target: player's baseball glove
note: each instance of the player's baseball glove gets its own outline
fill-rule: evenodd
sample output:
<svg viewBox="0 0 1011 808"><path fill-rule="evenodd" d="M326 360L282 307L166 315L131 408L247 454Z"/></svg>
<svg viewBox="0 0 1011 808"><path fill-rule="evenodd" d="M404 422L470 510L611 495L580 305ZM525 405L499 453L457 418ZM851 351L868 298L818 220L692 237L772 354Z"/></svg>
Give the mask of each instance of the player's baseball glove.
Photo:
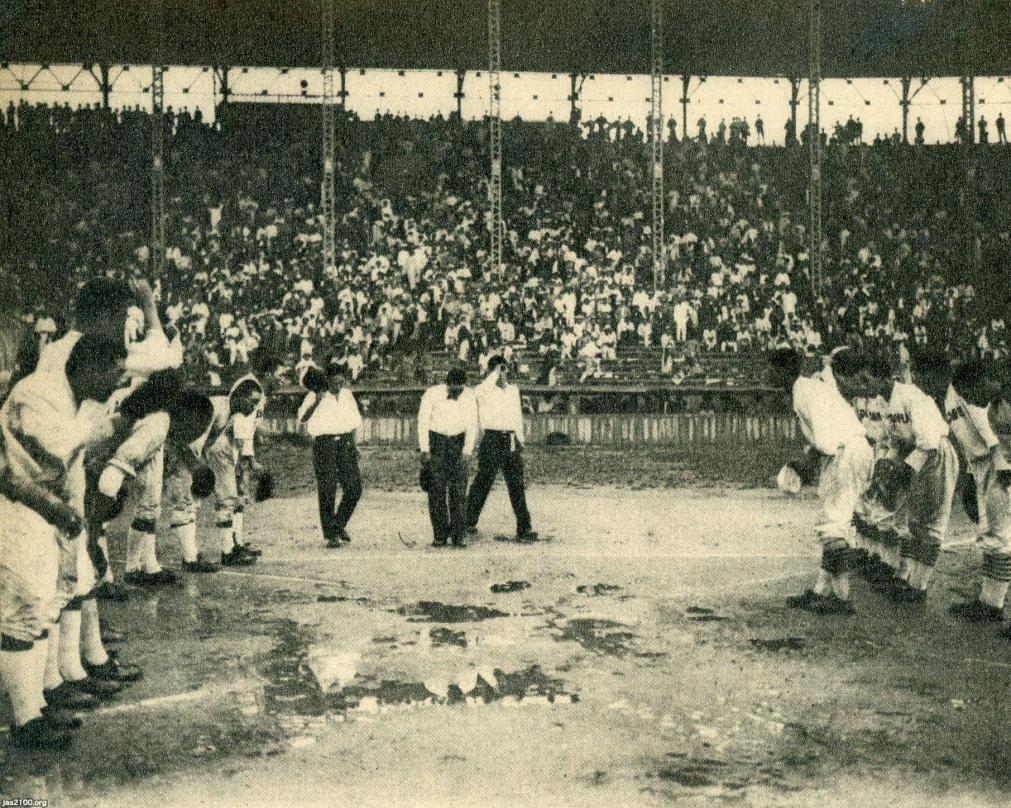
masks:
<svg viewBox="0 0 1011 808"><path fill-rule="evenodd" d="M192 475L191 494L198 499L203 499L209 496L213 492L216 480L214 472L206 465L202 464L193 470Z"/></svg>
<svg viewBox="0 0 1011 808"><path fill-rule="evenodd" d="M258 479L254 498L256 502L263 502L273 497L274 491L274 481L273 476L269 471L265 471L260 474Z"/></svg>
<svg viewBox="0 0 1011 808"><path fill-rule="evenodd" d="M159 411L167 411L178 395L182 386L182 377L180 372L175 370L167 370L152 374L151 378L138 387L120 405L119 412L126 417L133 420L138 420Z"/></svg>
<svg viewBox="0 0 1011 808"><path fill-rule="evenodd" d="M815 484L817 482L821 467L822 455L812 447L808 447L803 456L795 460L791 461L787 464L799 477L802 485L807 486Z"/></svg>
<svg viewBox="0 0 1011 808"><path fill-rule="evenodd" d="M782 467L776 479L777 486L779 490L785 493L794 495L799 493L802 487L802 483L801 478L792 465L788 463Z"/></svg>
<svg viewBox="0 0 1011 808"><path fill-rule="evenodd" d="M869 492L870 496L889 510L895 510L897 506L900 495L907 490L912 479L913 472L910 466L901 461L885 459L880 461L875 468Z"/></svg>
<svg viewBox="0 0 1011 808"><path fill-rule="evenodd" d="M169 437L180 444L188 444L194 441L208 430L214 414L213 405L208 397L194 392L184 392L174 397L168 407L168 411L171 420L169 433Z"/></svg>
<svg viewBox="0 0 1011 808"><path fill-rule="evenodd" d="M978 506L977 489L973 475L968 475L963 484L961 492L962 503L966 514L971 521L978 524L980 515Z"/></svg>

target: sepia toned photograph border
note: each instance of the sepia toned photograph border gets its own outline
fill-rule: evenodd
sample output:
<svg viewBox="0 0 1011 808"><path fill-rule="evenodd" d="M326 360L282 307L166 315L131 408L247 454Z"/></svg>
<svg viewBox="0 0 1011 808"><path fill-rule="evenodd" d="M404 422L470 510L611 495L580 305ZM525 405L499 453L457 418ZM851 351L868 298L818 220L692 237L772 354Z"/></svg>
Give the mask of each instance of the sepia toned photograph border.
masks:
<svg viewBox="0 0 1011 808"><path fill-rule="evenodd" d="M1011 4L1003 0L230 0L9 0L0 7L0 796L3 806L619 806L1005 806L1011 799L1011 623L1004 616L1011 576L1011 204Z"/></svg>

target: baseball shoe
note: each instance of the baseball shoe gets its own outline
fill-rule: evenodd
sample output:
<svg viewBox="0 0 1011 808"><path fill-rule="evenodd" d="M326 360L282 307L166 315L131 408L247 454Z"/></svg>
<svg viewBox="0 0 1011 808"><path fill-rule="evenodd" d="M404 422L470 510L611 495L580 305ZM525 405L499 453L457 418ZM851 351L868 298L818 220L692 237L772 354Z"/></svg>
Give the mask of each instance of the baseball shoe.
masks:
<svg viewBox="0 0 1011 808"><path fill-rule="evenodd" d="M96 596L100 599L121 602L127 601L130 596L129 590L125 587L117 583L110 581L105 581L96 589Z"/></svg>
<svg viewBox="0 0 1011 808"><path fill-rule="evenodd" d="M178 576L173 571L166 569L162 569L155 573L151 573L139 570L126 573L124 576L124 582L137 586L168 586L175 585L178 581Z"/></svg>
<svg viewBox="0 0 1011 808"><path fill-rule="evenodd" d="M881 569L879 574L871 582L872 588L886 595L890 595L897 590L908 587L908 583L900 578L896 577L895 572L889 568L886 567Z"/></svg>
<svg viewBox="0 0 1011 808"><path fill-rule="evenodd" d="M125 641L126 635L122 632L110 627L102 627L101 632L101 640L104 645L117 644Z"/></svg>
<svg viewBox="0 0 1011 808"><path fill-rule="evenodd" d="M457 536L452 539L452 544L454 547L463 548L467 547L467 541L465 536Z"/></svg>
<svg viewBox="0 0 1011 808"><path fill-rule="evenodd" d="M920 590L908 585L896 588L890 593L890 597L895 601L901 603L909 603L913 604L925 602L927 595L926 590Z"/></svg>
<svg viewBox="0 0 1011 808"><path fill-rule="evenodd" d="M48 704L41 707L42 718L54 727L66 731L80 729L82 722L79 717L68 711L52 707Z"/></svg>
<svg viewBox="0 0 1011 808"><path fill-rule="evenodd" d="M479 532L477 526L473 525L474 526L468 526L465 531L465 536L470 537L476 537Z"/></svg>
<svg viewBox="0 0 1011 808"><path fill-rule="evenodd" d="M340 541L347 544L351 543L352 539L348 533L343 527L339 532L339 537Z"/></svg>
<svg viewBox="0 0 1011 808"><path fill-rule="evenodd" d="M207 560L202 554L198 554L197 559L192 562L182 561L182 571L189 573L214 573L219 570L219 566Z"/></svg>
<svg viewBox="0 0 1011 808"><path fill-rule="evenodd" d="M52 708L73 711L90 710L98 706L99 699L74 687L69 683L65 681L57 687L43 690L43 695L47 705Z"/></svg>
<svg viewBox="0 0 1011 808"><path fill-rule="evenodd" d="M325 547L333 549L340 549L342 546L339 536L334 536L325 538Z"/></svg>
<svg viewBox="0 0 1011 808"><path fill-rule="evenodd" d="M255 557L242 553L238 547L234 547L229 553L221 555L220 566L250 566L256 563Z"/></svg>
<svg viewBox="0 0 1011 808"><path fill-rule="evenodd" d="M447 540L444 538L441 539L437 538L433 540L433 541L431 546L439 548L440 547L446 547L448 544Z"/></svg>
<svg viewBox="0 0 1011 808"><path fill-rule="evenodd" d="M824 600L824 596L818 594L812 589L808 589L803 594L787 597L785 603L788 608L799 608L808 609L813 607L821 601Z"/></svg>
<svg viewBox="0 0 1011 808"><path fill-rule="evenodd" d="M537 541L539 533L528 528L527 530L517 533L516 538L518 542L533 542Z"/></svg>
<svg viewBox="0 0 1011 808"><path fill-rule="evenodd" d="M89 676L83 679L75 681L68 681L67 684L81 692L91 695L100 700L107 700L119 694L123 687L121 683Z"/></svg>
<svg viewBox="0 0 1011 808"><path fill-rule="evenodd" d="M833 614L849 616L853 615L857 612L849 600L844 600L838 597L834 593L823 598L812 607L813 611L819 614L829 615Z"/></svg>
<svg viewBox="0 0 1011 808"><path fill-rule="evenodd" d="M247 543L242 544L236 543L236 547L241 552L255 558L262 556L263 551L259 548L253 546Z"/></svg>
<svg viewBox="0 0 1011 808"><path fill-rule="evenodd" d="M49 722L43 716L31 720L20 726L15 725L11 727L10 738L13 745L23 748L34 749L61 749L69 745L73 737L68 730L60 728Z"/></svg>
<svg viewBox="0 0 1011 808"><path fill-rule="evenodd" d="M131 683L140 680L143 676L143 672L138 666L123 662L111 656L106 662L100 665L92 665L84 661L83 665L89 677L105 681L123 683Z"/></svg>
<svg viewBox="0 0 1011 808"><path fill-rule="evenodd" d="M954 603L950 605L948 610L951 615L962 622L1003 622L1003 610L977 600L975 601Z"/></svg>
<svg viewBox="0 0 1011 808"><path fill-rule="evenodd" d="M1005 639L1011 640L1011 622L1002 629L999 635L1000 636Z"/></svg>

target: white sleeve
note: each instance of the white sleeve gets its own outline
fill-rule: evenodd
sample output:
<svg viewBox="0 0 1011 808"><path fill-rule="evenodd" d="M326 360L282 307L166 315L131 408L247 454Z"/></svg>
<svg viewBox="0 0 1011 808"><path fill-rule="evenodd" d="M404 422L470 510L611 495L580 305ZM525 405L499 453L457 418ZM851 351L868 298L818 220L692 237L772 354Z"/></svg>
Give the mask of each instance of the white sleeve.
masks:
<svg viewBox="0 0 1011 808"><path fill-rule="evenodd" d="M422 453L428 453L430 450L429 433L432 419L434 404L434 387L426 391L421 399L418 416L418 434L419 448Z"/></svg>
<svg viewBox="0 0 1011 808"><path fill-rule="evenodd" d="M803 435L807 443L813 447L817 448L811 416L811 406L810 397L803 386L799 388L795 386L793 393L793 407L796 415Z"/></svg>
<svg viewBox="0 0 1011 808"><path fill-rule="evenodd" d="M255 453L254 443L256 418L253 416L242 416L238 415L234 417L233 426L233 434L236 440L240 445L240 453L242 457L253 457Z"/></svg>
<svg viewBox="0 0 1011 808"><path fill-rule="evenodd" d="M351 408L354 414L353 420L354 424L353 431L359 430L363 424L363 422L359 408L356 399L351 391L347 390L347 394L349 398Z"/></svg>
<svg viewBox="0 0 1011 808"><path fill-rule="evenodd" d="M931 428L932 412L930 407L931 403L925 396L911 396L908 403L908 410L916 448L905 458L905 463L911 467L914 471L919 472L926 461L929 452L938 449L940 444L940 436L936 430Z"/></svg>
<svg viewBox="0 0 1011 808"><path fill-rule="evenodd" d="M514 418L513 427L516 440L522 445L525 439L524 428L524 422L522 408L522 402L518 386L513 387L515 400L513 403Z"/></svg>
<svg viewBox="0 0 1011 808"><path fill-rule="evenodd" d="M174 368L180 365L175 363L176 355L161 328L150 330L143 340L127 345L127 355L124 366L127 374L132 377L146 377L157 372Z"/></svg>
<svg viewBox="0 0 1011 808"><path fill-rule="evenodd" d="M313 392L309 392L304 399L298 410L297 415L298 420L302 421L304 416L316 401L316 394Z"/></svg>
<svg viewBox="0 0 1011 808"><path fill-rule="evenodd" d="M478 418L476 397L472 395L468 395L466 391L461 395L466 396L468 405L468 422L465 434L463 453L469 455L473 453L476 445L478 430Z"/></svg>
<svg viewBox="0 0 1011 808"><path fill-rule="evenodd" d="M982 407L971 405L967 403L965 409L968 418L978 432L988 449L992 449L1001 445L1000 440L992 428L990 420L990 407Z"/></svg>

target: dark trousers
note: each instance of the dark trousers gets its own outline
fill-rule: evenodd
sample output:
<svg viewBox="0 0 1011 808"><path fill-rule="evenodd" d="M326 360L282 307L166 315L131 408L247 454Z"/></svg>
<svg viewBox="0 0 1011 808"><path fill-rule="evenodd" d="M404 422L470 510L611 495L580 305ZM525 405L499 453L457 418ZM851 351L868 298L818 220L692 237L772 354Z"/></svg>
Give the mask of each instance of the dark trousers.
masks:
<svg viewBox="0 0 1011 808"><path fill-rule="evenodd" d="M430 447L428 505L435 541L442 543L448 539L458 540L463 536L466 525L466 471L461 462L461 458L465 435L450 436L429 432Z"/></svg>
<svg viewBox="0 0 1011 808"><path fill-rule="evenodd" d="M313 446L313 462L317 485L321 528L325 539L337 538L350 519L362 493L362 488L357 451L350 433L343 435L327 435L316 437ZM338 486L343 491L339 506L335 507Z"/></svg>
<svg viewBox="0 0 1011 808"><path fill-rule="evenodd" d="M478 468L476 476L471 485L468 500L468 525L475 528L499 470L503 472L510 500L517 522L517 533L525 533L531 529L531 518L526 504L522 455L512 450L512 432L494 431L485 431L478 450Z"/></svg>

